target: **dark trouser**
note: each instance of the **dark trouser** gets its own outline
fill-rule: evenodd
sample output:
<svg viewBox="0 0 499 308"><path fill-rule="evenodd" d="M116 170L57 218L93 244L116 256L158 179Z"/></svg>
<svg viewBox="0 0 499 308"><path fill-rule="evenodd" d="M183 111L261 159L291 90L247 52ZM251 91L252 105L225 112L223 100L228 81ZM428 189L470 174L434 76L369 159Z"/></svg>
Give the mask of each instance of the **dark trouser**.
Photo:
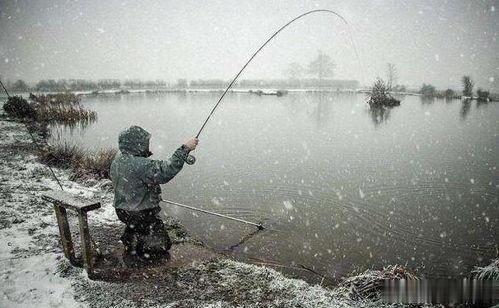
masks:
<svg viewBox="0 0 499 308"><path fill-rule="evenodd" d="M116 209L116 212L119 219L126 224L126 227L124 233L121 238L126 250L130 252L134 251L139 254L147 253L152 254L166 252L171 248L171 242L163 222L159 216L160 208L158 208L148 209L140 211L129 211L120 209ZM134 247L134 237L136 240L136 246Z"/></svg>

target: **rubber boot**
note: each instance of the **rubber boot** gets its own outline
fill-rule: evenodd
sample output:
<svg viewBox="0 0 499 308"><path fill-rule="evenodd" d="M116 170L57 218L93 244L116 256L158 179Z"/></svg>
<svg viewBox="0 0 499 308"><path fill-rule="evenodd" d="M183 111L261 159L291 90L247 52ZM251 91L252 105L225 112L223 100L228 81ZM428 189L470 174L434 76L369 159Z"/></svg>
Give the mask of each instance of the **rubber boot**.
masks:
<svg viewBox="0 0 499 308"><path fill-rule="evenodd" d="M135 251L133 243L134 243L134 235L130 233L125 231L125 232L120 238L124 246L125 255L129 255L134 254L134 250Z"/></svg>

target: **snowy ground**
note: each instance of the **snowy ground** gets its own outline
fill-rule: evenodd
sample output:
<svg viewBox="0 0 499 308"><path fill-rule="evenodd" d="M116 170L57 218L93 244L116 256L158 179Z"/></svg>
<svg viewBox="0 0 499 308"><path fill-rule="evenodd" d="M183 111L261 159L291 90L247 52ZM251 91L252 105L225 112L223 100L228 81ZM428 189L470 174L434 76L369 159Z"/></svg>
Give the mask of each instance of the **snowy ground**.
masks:
<svg viewBox="0 0 499 308"><path fill-rule="evenodd" d="M45 169L38 163L35 154L35 150L23 125L19 123L0 121L0 146L1 150L0 185L1 202L0 213L0 276L1 283L0 292L0 307L25 307L38 305L42 307L77 307L78 303L74 300L74 291L69 280L62 278L55 272L62 256L58 241L58 232L54 219L53 210L39 200L39 192L55 187L54 183L47 179ZM75 192L84 190L76 185L64 182Z"/></svg>
<svg viewBox="0 0 499 308"><path fill-rule="evenodd" d="M84 270L70 266L62 253L55 216L52 207L40 198L42 192L51 189L58 189L56 182L52 180L46 167L37 161L36 150L24 126L19 123L0 120L0 237L0 307L199 307L379 307L380 303L355 302L336 291L317 286L312 286L301 280L289 279L273 269L232 261L202 247L191 244L176 244L172 249L172 259L169 266L158 268L140 273L140 278L116 281L96 281L88 279ZM67 171L55 169L66 191L87 197L100 199L103 206L89 216L91 230L102 238L114 233L119 234L121 227L117 221L111 204L112 198L108 182L89 182L82 184L69 181Z"/></svg>

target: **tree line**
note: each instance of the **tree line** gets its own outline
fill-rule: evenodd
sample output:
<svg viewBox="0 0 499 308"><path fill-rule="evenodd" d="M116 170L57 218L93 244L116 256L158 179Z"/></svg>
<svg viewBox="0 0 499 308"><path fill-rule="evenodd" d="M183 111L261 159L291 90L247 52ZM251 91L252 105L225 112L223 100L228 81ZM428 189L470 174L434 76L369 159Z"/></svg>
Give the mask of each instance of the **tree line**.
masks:
<svg viewBox="0 0 499 308"><path fill-rule="evenodd" d="M432 98L475 98L480 101L497 100L497 97L492 97L489 91L479 88L476 91L476 95L474 95L474 88L475 84L471 77L471 76L466 75L461 78L462 91L460 92L449 88L445 90L439 90L431 84L423 83L418 91L423 97ZM373 87L379 88L381 86L388 92L407 92L407 87L397 83L398 77L397 67L392 63L388 63L387 66L386 77L386 81L378 77ZM499 89L499 75L492 79L492 88Z"/></svg>
<svg viewBox="0 0 499 308"><path fill-rule="evenodd" d="M195 80L179 79L175 82L168 82L160 80L154 81L128 80L123 81L112 79L105 79L96 81L80 79L74 79L68 80L64 79L56 80L50 79L48 80L41 80L34 84L30 85L23 80L17 80L14 82L5 81L5 85L8 90L14 92L55 92L78 91L96 91L107 90L130 89L185 89L189 88L222 89L226 87L230 81L221 79L199 79ZM322 86L332 88L347 88L354 89L359 87L357 80L323 80L315 78L305 78L303 79L243 79L236 82L235 88L305 88Z"/></svg>
<svg viewBox="0 0 499 308"><path fill-rule="evenodd" d="M5 85L7 89L16 92L25 92L34 91L47 92L82 91L105 90L118 89L123 87L130 88L154 88L171 86L171 84L163 80L145 81L137 79L123 81L116 79L101 79L96 81L83 79L59 79L57 80L53 79L41 80L35 84L29 85L26 81L19 79L13 82L6 80Z"/></svg>
<svg viewBox="0 0 499 308"><path fill-rule="evenodd" d="M476 97L473 91L475 84L471 77L467 75L461 78L462 88L462 95L455 91L451 89L442 90L438 90L432 85L423 83L420 92L422 96L432 98L432 97L441 98L467 98L471 99L475 98L479 101L485 102L498 99L490 96L490 92L486 90L479 88L476 91Z"/></svg>
<svg viewBox="0 0 499 308"><path fill-rule="evenodd" d="M297 62L292 62L283 72L284 76L288 76L289 80L294 81L299 85L301 80L306 76L312 77L312 79L315 79L318 86L323 86L329 84L323 81L326 79L334 77L334 71L336 68L336 64L331 57L319 50L317 56L312 60L308 64L306 68L301 64Z"/></svg>

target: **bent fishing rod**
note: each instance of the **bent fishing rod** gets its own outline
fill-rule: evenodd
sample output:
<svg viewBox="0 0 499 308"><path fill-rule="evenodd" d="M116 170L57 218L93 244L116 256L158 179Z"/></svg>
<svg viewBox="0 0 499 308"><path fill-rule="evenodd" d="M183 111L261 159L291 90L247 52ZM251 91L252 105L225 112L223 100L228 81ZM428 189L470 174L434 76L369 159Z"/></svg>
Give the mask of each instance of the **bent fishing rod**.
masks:
<svg viewBox="0 0 499 308"><path fill-rule="evenodd" d="M350 28L350 26L346 19L338 13L332 10L326 9L316 9L304 13L294 18L280 28L271 35L254 53L235 76L224 91L212 109L196 135L196 138L199 138L203 130L213 114L224 98L227 93L232 87L245 69L267 44L271 41L283 30L296 21L308 15L316 13L323 13L332 14L337 17L347 25L348 32L350 41L356 55L357 59L360 64L360 58L357 51ZM186 163L191 165L195 163L195 156L190 155L185 159Z"/></svg>
<svg viewBox="0 0 499 308"><path fill-rule="evenodd" d="M274 39L280 32L296 21L308 15L316 13L322 13L331 14L337 17L346 24L350 40L356 56L359 63L361 63L359 55L356 48L350 28L350 26L346 19L338 13L332 10L326 9L316 9L304 13L294 18L281 27L270 36L253 54L242 67L231 81L218 100L210 112L195 137L198 138L214 113L226 95L246 68L268 43ZM265 229L261 223L255 223L232 217L189 206L170 201L163 201L163 202L196 211L225 218L258 227L259 231ZM194 156L188 155L184 162L190 165L194 164L196 160Z"/></svg>

